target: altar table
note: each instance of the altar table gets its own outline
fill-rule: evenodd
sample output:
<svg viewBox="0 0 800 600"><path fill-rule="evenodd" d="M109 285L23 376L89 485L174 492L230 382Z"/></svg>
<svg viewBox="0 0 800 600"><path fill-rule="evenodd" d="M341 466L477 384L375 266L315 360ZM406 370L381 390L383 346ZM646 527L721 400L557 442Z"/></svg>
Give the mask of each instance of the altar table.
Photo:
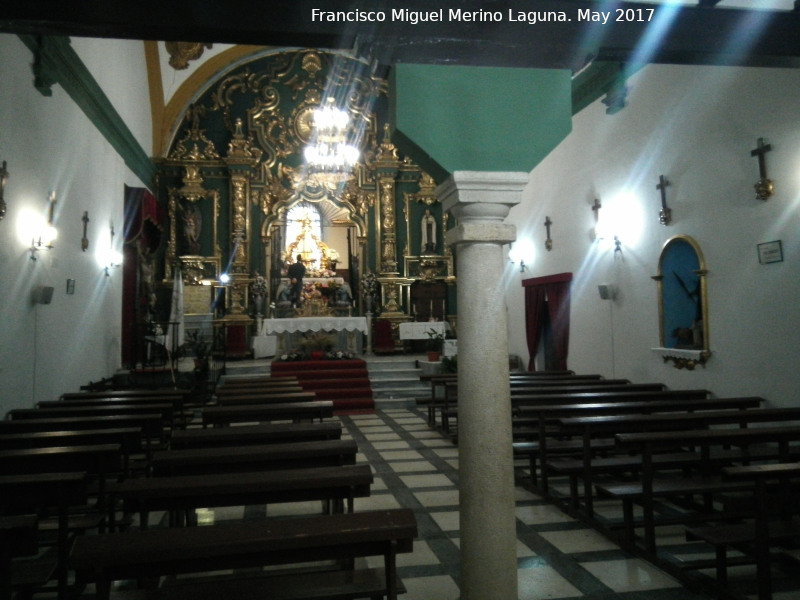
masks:
<svg viewBox="0 0 800 600"><path fill-rule="evenodd" d="M337 349L343 349L357 353L362 353L362 335L367 333L367 322L365 317L307 317L268 319L263 320L263 335L277 335L277 355L290 351L299 345L304 333L311 332L328 332L337 336Z"/></svg>

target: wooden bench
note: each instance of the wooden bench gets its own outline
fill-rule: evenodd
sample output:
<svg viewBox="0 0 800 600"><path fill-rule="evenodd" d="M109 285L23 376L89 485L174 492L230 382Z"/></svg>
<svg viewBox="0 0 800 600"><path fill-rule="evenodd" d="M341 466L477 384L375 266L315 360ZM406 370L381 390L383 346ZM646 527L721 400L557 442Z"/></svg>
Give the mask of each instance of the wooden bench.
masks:
<svg viewBox="0 0 800 600"><path fill-rule="evenodd" d="M70 561L79 583L96 582L96 600L109 600L111 581L160 576L166 574L198 573L228 569L238 569L328 560L352 559L367 556L383 556L386 579L386 597L391 600L397 599L396 554L412 552L417 530L415 517L411 509L395 509L218 525L202 527L152 529L83 537L75 541ZM169 595L166 587L158 593Z"/></svg>
<svg viewBox="0 0 800 600"><path fill-rule="evenodd" d="M642 505L645 549L653 555L656 548L654 502L656 497L674 497L692 495L705 495L705 505L709 507L711 494L726 491L741 490L746 484L736 481L721 481L715 475L711 458L711 447L747 447L760 444L763 448L759 458L764 458L763 449L769 446L774 447L773 462L787 462L791 461L790 443L800 441L800 426L774 426L753 428L697 430L617 434L615 438L620 448L632 450L642 455L641 484L606 484L596 486L598 493L622 501L626 533L626 543L633 543L634 522L632 504L636 501ZM698 479L684 477L660 480L656 483L653 459L656 452L677 447L693 448L700 453L700 469L702 477ZM747 461L746 453L741 460Z"/></svg>
<svg viewBox="0 0 800 600"><path fill-rule="evenodd" d="M244 393L230 396L222 395L217 395L217 405L220 406L248 405L292 403L299 402L313 402L317 400L317 395L312 391L306 392L302 390L297 392L285 392L274 394L252 393Z"/></svg>
<svg viewBox="0 0 800 600"><path fill-rule="evenodd" d="M311 441L335 439L341 439L342 427L341 422L330 421L318 423L271 423L256 425L244 425L231 427L181 430L173 432L169 444L172 449L193 448L202 448L256 444L277 443L295 441Z"/></svg>
<svg viewBox="0 0 800 600"><path fill-rule="evenodd" d="M107 444L118 444L121 450L123 475L127 477L130 473L131 456L143 452L143 446L141 429L135 428L113 428L109 429L63 431L46 431L22 433L0 433L0 451L16 449L34 448Z"/></svg>
<svg viewBox="0 0 800 600"><path fill-rule="evenodd" d="M208 473L200 475L137 478L109 484L108 491L110 501L121 500L125 513L140 513L140 529L148 528L148 513L154 510L170 511L175 516L171 524L188 524L195 509L202 507L232 506L320 500L328 503L330 512L340 512L346 506L348 512L354 512L354 498L369 496L373 477L370 466L366 464L237 473Z"/></svg>
<svg viewBox="0 0 800 600"><path fill-rule="evenodd" d="M267 470L355 464L358 450L356 442L348 439L274 444L269 444L159 451L153 455L153 474L157 476L174 475L184 475L226 472L244 472L262 469Z"/></svg>
<svg viewBox="0 0 800 600"><path fill-rule="evenodd" d="M584 508L588 516L592 516L593 480L595 475L602 473L638 472L641 466L641 456L628 454L596 459L591 450L591 440L596 437L606 437L621 433L711 428L716 426L733 425L744 427L756 423L780 423L800 419L800 408L758 408L731 410L696 411L688 413L629 414L564 418L559 420L559 431L565 435L578 435L583 441L583 457L574 459L564 458L553 461L548 460L546 467L548 471L568 475L570 479L570 503L572 509L577 509L577 478L581 477L583 481ZM676 461L683 459L688 462L699 461L700 457L697 453L680 452L675 454L657 454L653 456L654 465L661 468L678 468ZM735 457L735 453L719 457L716 464L723 467L725 460Z"/></svg>
<svg viewBox="0 0 800 600"><path fill-rule="evenodd" d="M0 511L7 515L29 515L33 512L37 515L37 551L39 546L38 537L38 530L53 518L55 519L56 541L56 560L52 561L44 554L42 560L29 563L25 569L13 573L10 579L2 578L1 588L7 584L27 589L44 585L54 574L58 581L59 598L66 597L68 580L67 560L71 543L70 532L80 528L70 516L70 508L85 508L89 502L88 481L87 473L81 472L44 473L5 475L0 476Z"/></svg>
<svg viewBox="0 0 800 600"><path fill-rule="evenodd" d="M126 403L116 404L104 404L89 406L80 405L74 406L68 402L43 402L39 408L13 409L6 414L6 420L20 420L64 418L105 417L148 414L160 414L165 427L171 427L173 420L173 405L169 403L157 403L135 404Z"/></svg>
<svg viewBox="0 0 800 600"><path fill-rule="evenodd" d="M33 587L43 586L51 579L57 568L57 561L44 559L23 561L14 559L33 556L39 553L38 532L38 519L36 515L25 514L25 515L0 516L0 600L11 600L15 589L23 589L27 595L31 595Z"/></svg>
<svg viewBox="0 0 800 600"><path fill-rule="evenodd" d="M0 420L0 436L10 433L20 434L29 433L37 433L49 431L83 431L105 429L136 428L140 430L145 447L145 451L149 460L155 447L165 443L165 428L162 414L158 413L144 413L146 414L101 416L47 418L8 420Z"/></svg>
<svg viewBox="0 0 800 600"><path fill-rule="evenodd" d="M752 408L759 406L761 399L752 397L732 398L695 399L700 392L690 390L685 399L670 393L669 400L631 401L615 402L580 404L543 404L539 406L527 405L516 409L517 415L525 415L534 422L539 431L539 436L535 443L528 442L522 443L515 442L515 455L527 454L533 472L538 461L540 478L539 487L542 495L549 495L547 470L548 452L547 424L558 419L569 417L632 414L648 414L670 412L680 412L731 408L735 409ZM573 444L573 453L581 456L583 451L583 442ZM514 421L519 425L519 418L515 417Z"/></svg>
<svg viewBox="0 0 800 600"><path fill-rule="evenodd" d="M280 403L264 403L257 405L214 406L204 408L202 414L204 426L224 426L239 423L265 422L285 420L321 420L333 417L333 403L329 401L316 401L312 402Z"/></svg>
<svg viewBox="0 0 800 600"><path fill-rule="evenodd" d="M308 571L295 574L271 574L212 578L204 577L202 581L167 581L162 588L113 591L111 600L218 600L222 598L234 598L238 600L347 600L358 598L384 598L387 593L386 571L382 568L363 568L351 570L347 569L312 572ZM401 580L396 577L395 582L398 595L407 592Z"/></svg>
<svg viewBox="0 0 800 600"><path fill-rule="evenodd" d="M587 391L579 387L559 393L544 391L529 393L511 393L511 399L512 409L517 417L516 422L517 427L522 426L524 416L529 416L527 407L533 407L532 410L541 405L561 404L620 403L624 402L635 403L696 399L707 399L710 392L704 389L682 390L657 390L649 389L652 384L630 384L622 388L614 386L596 391ZM443 429L449 433L449 419L457 413L451 408L444 406L442 410ZM636 389L635 385L643 385L646 389ZM445 404L449 401L446 397Z"/></svg>
<svg viewBox="0 0 800 600"><path fill-rule="evenodd" d="M771 549L775 544L800 539L800 524L791 517L796 513L800 492L796 486L800 481L800 462L747 466L727 467L722 470L725 480L746 482L753 493L753 509L751 519L742 523L687 528L687 538L706 542L715 547L715 564L717 585L723 590L727 587L728 547L734 547L740 550L749 550L755 558L759 600L772 600ZM776 512L780 518L775 520Z"/></svg>

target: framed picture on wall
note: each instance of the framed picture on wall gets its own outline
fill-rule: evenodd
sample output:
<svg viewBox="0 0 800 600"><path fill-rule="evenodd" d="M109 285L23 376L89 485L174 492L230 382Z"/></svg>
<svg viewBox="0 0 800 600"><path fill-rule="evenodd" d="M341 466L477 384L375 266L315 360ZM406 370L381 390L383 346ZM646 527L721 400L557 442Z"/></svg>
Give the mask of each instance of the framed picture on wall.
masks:
<svg viewBox="0 0 800 600"><path fill-rule="evenodd" d="M783 261L782 244L780 240L763 243L757 245L759 261L762 264L774 263Z"/></svg>

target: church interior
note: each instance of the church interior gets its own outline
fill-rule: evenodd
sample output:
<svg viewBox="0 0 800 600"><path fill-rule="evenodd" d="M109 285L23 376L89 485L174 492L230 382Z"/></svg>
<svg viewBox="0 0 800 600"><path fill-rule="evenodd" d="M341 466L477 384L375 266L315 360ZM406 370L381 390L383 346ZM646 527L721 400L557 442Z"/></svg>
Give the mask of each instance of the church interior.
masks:
<svg viewBox="0 0 800 600"><path fill-rule="evenodd" d="M224 432L271 401L292 410L278 417L250 418L262 427L337 425L337 444L358 446L347 468L369 466L371 486L356 499L325 497L323 516L413 520L386 551L357 545L307 549L325 568L271 555L221 566L220 593L282 598L278 577L292 581L285 598L395 597L417 599L785 600L798 597L800 446L800 376L791 350L800 341L795 262L800 255L800 2L792 0L468 2L355 5L300 0L218 6L210 1L64 6L33 0L0 10L0 414L0 495L15 499L22 478L39 486L55 472L85 471L68 462L86 433L67 440L66 431L103 396L103 411L170 402L167 430L140 447L108 481L88 471L80 479L96 505L112 490L108 513L92 527L43 526L58 507L0 501L0 598L172 598L202 595L180 560L152 567L162 584L141 581L149 567L119 566L109 590L98 570L80 566L103 536L149 533L142 513L112 504L129 479L152 479L182 431ZM225 525L287 523L322 517L312 492L256 492L239 483L241 502L188 506L189 527L176 526L176 510L154 509L149 529L189 536ZM55 552L56 560L41 586L14 583L24 569ZM704 481L687 494L657 490L670 477L693 470ZM236 421L212 422L234 390L247 394ZM69 425L30 428L46 407L69 417ZM380 579L378 591L354 591L353 566ZM727 540L735 525L751 528L745 542ZM291 479L295 457L283 459L281 486ZM330 412L299 413L301 403ZM114 514L129 520L114 532Z"/></svg>

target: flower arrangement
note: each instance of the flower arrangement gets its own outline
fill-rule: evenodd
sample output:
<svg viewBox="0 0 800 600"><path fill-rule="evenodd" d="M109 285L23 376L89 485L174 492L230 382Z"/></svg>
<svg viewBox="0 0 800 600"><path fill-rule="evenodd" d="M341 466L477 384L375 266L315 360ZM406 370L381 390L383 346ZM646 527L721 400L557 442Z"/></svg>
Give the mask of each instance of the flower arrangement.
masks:
<svg viewBox="0 0 800 600"><path fill-rule="evenodd" d="M253 296L265 296L267 293L267 287L268 289L266 278L256 272L254 276L253 280L250 285L250 291Z"/></svg>
<svg viewBox="0 0 800 600"><path fill-rule="evenodd" d="M363 297L370 297L375 298L378 292L379 283L375 274L370 271L368 271L361 280L361 292Z"/></svg>
<svg viewBox="0 0 800 600"><path fill-rule="evenodd" d="M290 361L296 361L305 360L307 357L302 353L295 350L291 352L280 355L277 360L285 362Z"/></svg>
<svg viewBox="0 0 800 600"><path fill-rule="evenodd" d="M332 360L341 360L352 359L356 356L352 352L340 350L330 351L325 354L325 359Z"/></svg>

